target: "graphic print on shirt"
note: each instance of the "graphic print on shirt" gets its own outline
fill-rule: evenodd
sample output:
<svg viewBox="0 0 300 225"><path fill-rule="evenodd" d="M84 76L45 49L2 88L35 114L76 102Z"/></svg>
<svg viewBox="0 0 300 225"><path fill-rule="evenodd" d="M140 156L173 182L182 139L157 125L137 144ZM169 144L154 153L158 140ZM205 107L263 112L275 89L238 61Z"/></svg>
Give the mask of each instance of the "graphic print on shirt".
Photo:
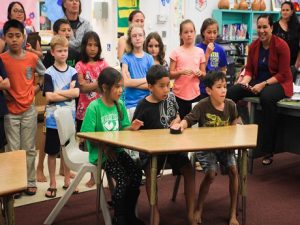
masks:
<svg viewBox="0 0 300 225"><path fill-rule="evenodd" d="M95 80L93 80L89 71L86 71L86 74L84 78L88 83L92 83L97 81ZM88 99L92 99L96 97L96 93L95 91L91 91L87 93L87 95Z"/></svg>
<svg viewBox="0 0 300 225"><path fill-rule="evenodd" d="M107 115L101 116L101 121L103 125L104 128L108 131L115 131L119 130L119 129L118 115L116 114L109 114Z"/></svg>
<svg viewBox="0 0 300 225"><path fill-rule="evenodd" d="M219 59L220 61L219 56L219 52L212 52L210 56L210 66L213 68L217 68L219 64Z"/></svg>
<svg viewBox="0 0 300 225"><path fill-rule="evenodd" d="M214 114L206 113L206 119L205 126L208 127L213 127L226 126L230 125L229 120L229 118L226 119L228 120L223 120L218 116Z"/></svg>
<svg viewBox="0 0 300 225"><path fill-rule="evenodd" d="M171 122L176 118L177 110L176 111L177 107L175 104L176 102L174 95L171 95L169 94L167 99L161 102L161 103L159 106L160 117L160 121L164 128L169 128Z"/></svg>

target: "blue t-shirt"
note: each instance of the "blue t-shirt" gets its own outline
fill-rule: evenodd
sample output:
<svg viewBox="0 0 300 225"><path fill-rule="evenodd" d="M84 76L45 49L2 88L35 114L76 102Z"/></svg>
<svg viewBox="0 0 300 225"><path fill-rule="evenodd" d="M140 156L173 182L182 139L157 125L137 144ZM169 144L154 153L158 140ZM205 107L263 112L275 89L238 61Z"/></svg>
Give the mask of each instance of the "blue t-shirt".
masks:
<svg viewBox="0 0 300 225"><path fill-rule="evenodd" d="M2 90L0 90L0 117L2 117L8 113L8 109L6 105L6 101ZM0 58L0 76L1 76L3 80L7 78L7 75L2 61Z"/></svg>
<svg viewBox="0 0 300 225"><path fill-rule="evenodd" d="M227 60L225 50L219 45L215 43L214 44L214 49L209 58L207 64L206 68L206 72L213 71L218 71L223 67L227 66ZM196 46L202 49L203 49L204 53L205 51L206 53L207 45L208 44L200 43L196 45ZM206 93L205 88L203 82L200 82L200 89L201 93Z"/></svg>
<svg viewBox="0 0 300 225"><path fill-rule="evenodd" d="M124 64L128 65L128 70L130 74L131 79L135 79L144 78L146 77L146 74L150 67L154 64L154 60L152 56L152 55L149 54L145 52L142 58L137 57L132 53L128 53L123 55L122 60L122 64ZM144 90L136 88L126 87L124 95L126 108L130 108L135 107L139 101L145 97L150 94L148 90Z"/></svg>
<svg viewBox="0 0 300 225"><path fill-rule="evenodd" d="M60 90L66 90L70 89L70 85L72 81L76 81L75 83L75 87L79 88L79 85L77 79L77 71L72 67L68 66L66 70L64 71L60 71L54 66L50 66L46 71L44 77L44 93L49 92L54 92ZM73 118L75 118L75 100L73 99L68 101L56 102L48 103L46 106L46 127L48 128L57 129L56 122L54 116L54 111L55 111L57 107L67 107L71 109L72 110Z"/></svg>

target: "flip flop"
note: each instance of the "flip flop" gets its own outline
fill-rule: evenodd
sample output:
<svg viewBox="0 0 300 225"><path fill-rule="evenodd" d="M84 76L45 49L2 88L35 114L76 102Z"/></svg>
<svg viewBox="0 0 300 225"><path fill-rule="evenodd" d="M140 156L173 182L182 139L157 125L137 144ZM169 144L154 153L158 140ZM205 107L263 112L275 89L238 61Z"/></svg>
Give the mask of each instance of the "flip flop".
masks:
<svg viewBox="0 0 300 225"><path fill-rule="evenodd" d="M55 198L56 196L57 189L55 188L48 188L46 193L45 193L45 197L50 198ZM48 192L50 192L50 195L48 194L47 193Z"/></svg>
<svg viewBox="0 0 300 225"><path fill-rule="evenodd" d="M69 186L63 185L62 189L63 188L65 190L66 190L70 187ZM73 194L78 194L79 192L80 191L75 189L73 192Z"/></svg>
<svg viewBox="0 0 300 225"><path fill-rule="evenodd" d="M267 156L263 158L262 163L265 167L266 166L271 165L273 161L273 157L271 156Z"/></svg>
<svg viewBox="0 0 300 225"><path fill-rule="evenodd" d="M25 194L31 196L35 195L37 191L37 187L27 187L27 188L24 192Z"/></svg>

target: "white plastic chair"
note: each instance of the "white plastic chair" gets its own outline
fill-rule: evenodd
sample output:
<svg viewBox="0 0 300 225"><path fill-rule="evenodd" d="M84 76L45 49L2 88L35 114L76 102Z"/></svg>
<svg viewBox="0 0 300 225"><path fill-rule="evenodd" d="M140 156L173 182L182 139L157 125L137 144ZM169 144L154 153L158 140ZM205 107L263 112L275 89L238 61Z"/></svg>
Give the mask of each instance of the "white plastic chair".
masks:
<svg viewBox="0 0 300 225"><path fill-rule="evenodd" d="M77 143L76 138L76 131L71 109L62 107L57 109L54 114L56 120L59 137L62 148L62 152L64 160L67 166L73 171L77 172L77 174L73 181L65 193L58 202L45 221L43 225L48 225L52 224L56 217L68 200L75 190L79 183L87 172L93 173L96 183L98 178L97 171L97 167L89 162L88 156L88 152L85 152L79 149L78 141ZM100 196L100 205L104 219L106 225L111 225L111 218L105 196L104 191L102 184L101 183ZM97 198L97 211L99 208L98 196Z"/></svg>

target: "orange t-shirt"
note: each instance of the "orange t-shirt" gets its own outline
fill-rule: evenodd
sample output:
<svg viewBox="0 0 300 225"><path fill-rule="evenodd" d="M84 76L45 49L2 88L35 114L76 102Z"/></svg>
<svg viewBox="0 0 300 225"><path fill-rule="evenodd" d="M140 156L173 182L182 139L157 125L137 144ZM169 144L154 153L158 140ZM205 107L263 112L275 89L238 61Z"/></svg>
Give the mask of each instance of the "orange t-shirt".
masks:
<svg viewBox="0 0 300 225"><path fill-rule="evenodd" d="M30 106L34 100L35 92L34 76L38 59L38 58L34 53L26 52L24 57L20 59L17 59L10 55L8 51L0 55L0 57L2 60L10 82L10 87L7 91L10 93L14 100L10 101L7 101L8 111L13 114L20 114L27 110Z"/></svg>

